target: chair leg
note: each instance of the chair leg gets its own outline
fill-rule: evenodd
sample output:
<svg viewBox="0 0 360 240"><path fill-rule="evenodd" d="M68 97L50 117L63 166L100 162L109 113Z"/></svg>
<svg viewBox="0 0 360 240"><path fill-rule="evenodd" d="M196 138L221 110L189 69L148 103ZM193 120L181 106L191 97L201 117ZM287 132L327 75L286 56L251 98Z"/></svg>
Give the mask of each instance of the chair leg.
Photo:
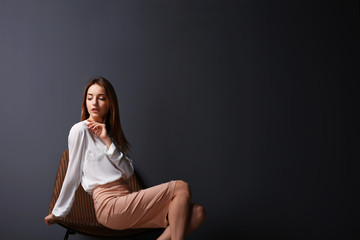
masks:
<svg viewBox="0 0 360 240"><path fill-rule="evenodd" d="M71 234L75 234L75 232L69 229L67 229L64 239L64 240L68 240L69 235Z"/></svg>

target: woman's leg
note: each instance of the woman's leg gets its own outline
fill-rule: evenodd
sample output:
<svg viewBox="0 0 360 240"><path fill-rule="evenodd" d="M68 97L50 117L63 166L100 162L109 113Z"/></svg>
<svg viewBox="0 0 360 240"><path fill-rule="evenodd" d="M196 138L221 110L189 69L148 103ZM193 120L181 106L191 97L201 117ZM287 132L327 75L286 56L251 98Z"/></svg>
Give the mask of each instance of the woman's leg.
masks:
<svg viewBox="0 0 360 240"><path fill-rule="evenodd" d="M177 181L176 184L174 197L170 204L168 216L169 220L169 225L164 232L158 239L163 239L180 240L184 239L185 235L193 231L201 225L205 219L205 213L204 209L201 205L195 204L190 203L191 198L191 194L189 186L186 182L182 181Z"/></svg>
<svg viewBox="0 0 360 240"><path fill-rule="evenodd" d="M170 228L171 238L173 240L183 240L185 236L185 231L189 215L191 197L191 193L189 185L185 182L180 180L176 182L174 197L170 203L168 216Z"/></svg>
<svg viewBox="0 0 360 240"><path fill-rule="evenodd" d="M190 219L188 223L186 228L185 235L187 235L195 230L204 222L206 218L206 214L204 209L203 206L195 203L191 203L190 215ZM163 233L159 236L158 240L171 240L171 231L170 226L168 226Z"/></svg>

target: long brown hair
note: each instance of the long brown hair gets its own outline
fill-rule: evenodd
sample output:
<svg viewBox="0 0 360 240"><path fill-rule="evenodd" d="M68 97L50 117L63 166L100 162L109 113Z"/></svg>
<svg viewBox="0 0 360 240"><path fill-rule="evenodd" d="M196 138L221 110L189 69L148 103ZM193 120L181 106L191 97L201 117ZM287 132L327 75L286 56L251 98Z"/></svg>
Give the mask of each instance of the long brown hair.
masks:
<svg viewBox="0 0 360 240"><path fill-rule="evenodd" d="M131 146L127 140L122 130L120 120L120 116L117 98L114 88L108 80L102 77L91 79L87 85L86 85L83 97L81 115L81 121L88 119L90 115L87 110L86 103L87 94L89 87L95 84L99 85L105 89L106 96L109 108L106 117L106 129L109 135L112 139L117 147L120 147L123 153L127 154Z"/></svg>

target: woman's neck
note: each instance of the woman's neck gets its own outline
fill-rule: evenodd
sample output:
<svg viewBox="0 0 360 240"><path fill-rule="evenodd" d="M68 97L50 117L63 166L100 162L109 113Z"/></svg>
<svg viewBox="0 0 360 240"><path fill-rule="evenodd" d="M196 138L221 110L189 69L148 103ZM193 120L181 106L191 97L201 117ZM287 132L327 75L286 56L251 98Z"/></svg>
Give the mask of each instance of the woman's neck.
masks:
<svg viewBox="0 0 360 240"><path fill-rule="evenodd" d="M93 121L101 123L105 123L105 118L94 118L90 116L87 120Z"/></svg>

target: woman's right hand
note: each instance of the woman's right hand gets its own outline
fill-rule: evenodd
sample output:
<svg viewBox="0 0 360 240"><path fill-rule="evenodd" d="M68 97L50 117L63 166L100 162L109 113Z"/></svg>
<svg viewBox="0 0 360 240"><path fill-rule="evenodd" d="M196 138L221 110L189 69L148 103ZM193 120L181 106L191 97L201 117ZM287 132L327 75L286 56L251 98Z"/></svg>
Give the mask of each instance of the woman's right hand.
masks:
<svg viewBox="0 0 360 240"><path fill-rule="evenodd" d="M49 213L49 215L45 217L45 223L49 226L52 224L56 223L57 218L56 217L55 215L51 213L50 215Z"/></svg>

